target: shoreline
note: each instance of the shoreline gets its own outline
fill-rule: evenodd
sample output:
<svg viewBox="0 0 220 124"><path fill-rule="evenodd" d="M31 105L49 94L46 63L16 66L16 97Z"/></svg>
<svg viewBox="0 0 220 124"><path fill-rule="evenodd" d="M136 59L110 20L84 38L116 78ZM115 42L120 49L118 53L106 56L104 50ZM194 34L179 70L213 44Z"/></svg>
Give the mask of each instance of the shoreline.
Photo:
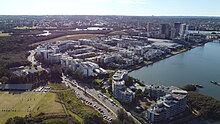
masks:
<svg viewBox="0 0 220 124"><path fill-rule="evenodd" d="M144 67L148 67L149 65L153 65L153 64L166 59L182 53L186 52L198 47L203 46L207 43L210 43L208 42L204 42L206 43L201 43L194 45L189 48L185 48L180 50L175 53L168 54L161 58L154 60L149 63L145 64L147 63L137 64L139 65L133 65L136 67L132 67L128 69L126 69L129 73L133 71L138 70Z"/></svg>

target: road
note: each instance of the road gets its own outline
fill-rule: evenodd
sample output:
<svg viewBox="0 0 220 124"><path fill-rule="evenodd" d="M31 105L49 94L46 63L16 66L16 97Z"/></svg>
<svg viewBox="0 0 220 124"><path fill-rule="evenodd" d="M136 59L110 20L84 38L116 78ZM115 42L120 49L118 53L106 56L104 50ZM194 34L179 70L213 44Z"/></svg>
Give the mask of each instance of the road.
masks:
<svg viewBox="0 0 220 124"><path fill-rule="evenodd" d="M100 103L102 104L101 106L105 108L103 109L108 109L107 112L109 113L108 115L113 119L117 118L117 110L122 109L130 116L134 119L137 124L141 124L131 113L126 111L124 108L120 107L116 104L113 102L111 102L110 98L107 97L98 91L94 90L96 89L91 88L91 86L87 84L82 82L78 83L76 82L78 81L72 80L71 80L67 78L64 76L63 75L63 80L69 84L67 85L72 84L70 85L75 85L75 87L79 90L81 90L81 92L87 93L95 99ZM109 112L108 110L110 110L110 113ZM90 97L89 99L91 99Z"/></svg>
<svg viewBox="0 0 220 124"><path fill-rule="evenodd" d="M106 121L111 121L111 120L116 118L117 117L115 113L110 110L106 105L102 105L104 104L100 101L94 98L94 96L84 88L80 86L75 82L63 77L63 83L66 83L64 84L74 90L78 98L83 102L88 105L89 105L98 111L99 113L103 115L104 119L108 120Z"/></svg>
<svg viewBox="0 0 220 124"><path fill-rule="evenodd" d="M29 51L30 53L30 54L27 59L29 60L27 61L29 61L33 64L31 65L36 65L37 63L37 62L34 56L36 53L34 50Z"/></svg>
<svg viewBox="0 0 220 124"><path fill-rule="evenodd" d="M45 68L43 68L41 63L36 60L34 54L35 56L36 52L35 50L31 50L30 52L29 50L30 54L27 58L27 60L31 62L33 66L34 65L38 67L36 68L39 68L48 72L49 69Z"/></svg>
<svg viewBox="0 0 220 124"><path fill-rule="evenodd" d="M91 96L97 100L105 106L110 109L110 112L111 110L113 114L114 113L117 117L117 110L118 110L120 109L116 103L112 102L111 102L110 98L107 97L103 94L98 91L97 91L89 85L85 83L81 82L77 83L77 81L73 80L72 81L74 82L79 86L86 90L87 93L91 95Z"/></svg>
<svg viewBox="0 0 220 124"><path fill-rule="evenodd" d="M100 92L97 91L89 85L83 82L77 83L77 81L68 79L64 76L62 76L63 82L67 86L74 90L78 98L82 100L82 102L86 103L86 104L91 106L97 110L97 111L103 115L104 119L108 120L106 121L112 121L110 120L115 119L117 118L117 114L116 114L119 109L124 109L128 114L129 115L138 122L132 115L123 108L120 107L109 98L105 96L105 95ZM33 50L29 52L31 53L30 54L27 59L34 65L38 64L34 56L37 53ZM42 68L40 64L39 66ZM88 95L90 96L92 97L88 97Z"/></svg>

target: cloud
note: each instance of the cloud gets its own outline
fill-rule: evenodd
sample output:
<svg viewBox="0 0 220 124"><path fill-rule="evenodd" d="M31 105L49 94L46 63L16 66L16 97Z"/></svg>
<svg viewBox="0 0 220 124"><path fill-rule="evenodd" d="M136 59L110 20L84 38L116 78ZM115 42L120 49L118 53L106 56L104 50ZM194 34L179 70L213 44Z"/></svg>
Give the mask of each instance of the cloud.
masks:
<svg viewBox="0 0 220 124"><path fill-rule="evenodd" d="M117 2L121 4L146 4L146 0L118 0Z"/></svg>

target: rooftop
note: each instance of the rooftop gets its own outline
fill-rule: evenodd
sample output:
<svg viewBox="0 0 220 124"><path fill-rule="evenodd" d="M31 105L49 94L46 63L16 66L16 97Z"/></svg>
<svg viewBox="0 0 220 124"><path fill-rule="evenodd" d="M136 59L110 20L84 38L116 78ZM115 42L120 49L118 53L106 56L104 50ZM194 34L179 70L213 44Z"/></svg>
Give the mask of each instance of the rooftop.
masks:
<svg viewBox="0 0 220 124"><path fill-rule="evenodd" d="M129 71L123 70L118 70L113 76L112 78L115 80L122 80L124 75L129 73L127 72Z"/></svg>

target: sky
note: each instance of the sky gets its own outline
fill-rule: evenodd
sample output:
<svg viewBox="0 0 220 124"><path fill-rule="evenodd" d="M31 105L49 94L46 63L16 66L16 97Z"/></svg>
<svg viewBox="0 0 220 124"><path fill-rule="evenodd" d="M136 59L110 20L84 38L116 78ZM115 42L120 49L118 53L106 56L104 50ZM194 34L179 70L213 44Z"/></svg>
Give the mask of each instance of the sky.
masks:
<svg viewBox="0 0 220 124"><path fill-rule="evenodd" d="M0 0L0 15L120 15L143 16L153 16L151 15L158 16L220 16L220 0Z"/></svg>

